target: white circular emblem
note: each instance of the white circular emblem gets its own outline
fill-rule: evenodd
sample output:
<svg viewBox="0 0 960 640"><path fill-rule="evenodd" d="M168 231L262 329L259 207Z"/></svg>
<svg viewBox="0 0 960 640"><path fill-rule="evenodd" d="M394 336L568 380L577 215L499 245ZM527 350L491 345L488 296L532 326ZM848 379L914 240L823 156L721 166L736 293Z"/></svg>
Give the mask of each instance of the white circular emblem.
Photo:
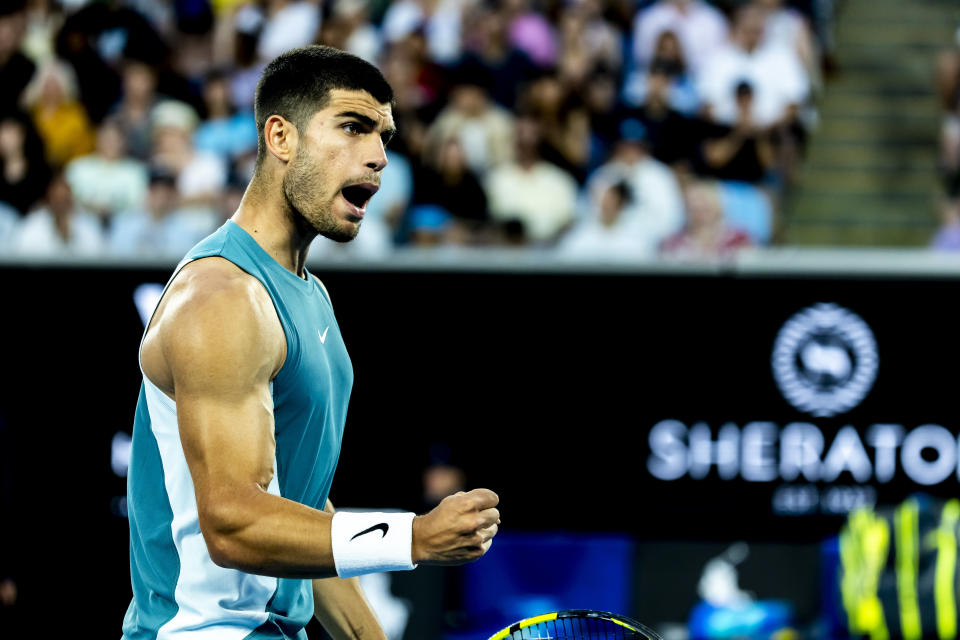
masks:
<svg viewBox="0 0 960 640"><path fill-rule="evenodd" d="M849 411L858 405L872 388L878 370L878 358L875 337L866 322L852 311L831 303L821 303L800 311L787 321L776 337L772 355L772 368L775 379L786 400L797 409L817 417L829 417Z"/></svg>

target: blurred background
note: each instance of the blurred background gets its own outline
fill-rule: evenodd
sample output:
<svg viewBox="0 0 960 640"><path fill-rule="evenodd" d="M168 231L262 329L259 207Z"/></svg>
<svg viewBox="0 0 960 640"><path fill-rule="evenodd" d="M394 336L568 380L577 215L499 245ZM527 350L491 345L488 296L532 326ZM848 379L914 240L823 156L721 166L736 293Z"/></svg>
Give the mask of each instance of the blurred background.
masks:
<svg viewBox="0 0 960 640"><path fill-rule="evenodd" d="M486 486L500 493L503 525L490 554L473 566L366 577L365 587L392 639L481 639L516 619L561 608L596 608L634 616L674 640L690 638L957 638L960 457L956 364L960 359L960 29L960 6L952 0L7 0L0 1L0 272L4 366L0 368L0 638L36 629L40 619L52 636L83 627L117 635L130 597L125 489L138 371L136 347L160 289L182 254L234 213L257 154L252 94L263 66L282 51L313 42L340 47L377 64L395 89L398 136L356 242L315 241L308 265L329 287L357 374L344 446L331 498L341 508L427 510L458 489Z"/></svg>

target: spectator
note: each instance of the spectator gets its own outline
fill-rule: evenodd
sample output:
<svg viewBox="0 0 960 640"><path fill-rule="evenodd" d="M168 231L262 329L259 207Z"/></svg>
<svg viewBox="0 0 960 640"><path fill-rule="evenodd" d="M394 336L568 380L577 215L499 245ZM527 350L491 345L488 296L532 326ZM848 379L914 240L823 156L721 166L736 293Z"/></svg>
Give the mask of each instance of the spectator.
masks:
<svg viewBox="0 0 960 640"><path fill-rule="evenodd" d="M698 74L714 52L722 46L727 36L727 21L720 12L702 0L659 0L651 6L641 11L636 15L633 32L633 51L634 63L641 68L649 66L661 34L666 31L671 31L677 35L687 63L694 74Z"/></svg>
<svg viewBox="0 0 960 640"><path fill-rule="evenodd" d="M621 181L598 188L599 202L593 203L587 219L576 226L563 238L559 246L559 257L567 259L605 261L632 261L655 257L660 238L645 233L646 229L637 220L636 211L632 210L632 197L626 182Z"/></svg>
<svg viewBox="0 0 960 640"><path fill-rule="evenodd" d="M559 51L559 42L554 27L542 13L534 10L531 6L531 0L501 0L508 19L508 32L512 45L525 53L537 65L545 69L555 67L558 61Z"/></svg>
<svg viewBox="0 0 960 640"><path fill-rule="evenodd" d="M257 148L257 131L253 111L238 110L232 105L229 89L229 76L225 71L217 70L208 74L204 82L203 97L206 110L206 119L199 126L194 136L196 150L217 154L223 161L235 161L246 156L255 155Z"/></svg>
<svg viewBox="0 0 960 640"><path fill-rule="evenodd" d="M427 134L427 148L438 148L441 141L453 136L458 137L470 168L479 175L484 176L491 168L510 160L512 156L512 119L508 112L491 101L488 90L493 81L486 70L475 64L464 64L453 74L457 84L452 90L449 104L430 127Z"/></svg>
<svg viewBox="0 0 960 640"><path fill-rule="evenodd" d="M741 82L736 88L737 119L733 125L708 125L701 151L706 172L718 179L755 183L762 181L777 160L771 131L757 126L754 121L753 96L753 89L747 82Z"/></svg>
<svg viewBox="0 0 960 640"><path fill-rule="evenodd" d="M506 109L511 110L516 106L519 87L534 77L536 68L528 55L515 46L510 40L508 32L508 17L504 9L490 3L479 7L476 21L465 45L467 49L465 60L482 66L496 81L491 88L491 96L498 104Z"/></svg>
<svg viewBox="0 0 960 640"><path fill-rule="evenodd" d="M798 122L799 109L808 97L809 84L806 74L794 51L786 46L763 47L765 13L752 4L737 11L729 44L714 54L700 73L699 93L704 102L704 108L707 119L732 126L739 118L736 87L745 81L753 88L752 119L758 127L795 126Z"/></svg>
<svg viewBox="0 0 960 640"><path fill-rule="evenodd" d="M427 48L427 42L422 32L415 31L391 45L384 62L385 72L398 81L397 87L402 87L401 103L408 108L424 110L428 113L428 120L432 120L440 106L439 104L447 92L451 74L450 70L442 68L431 60ZM398 95L396 87L394 93Z"/></svg>
<svg viewBox="0 0 960 640"><path fill-rule="evenodd" d="M792 48L812 79L819 70L819 59L817 47L809 24L806 18L796 9L784 6L784 0L753 0L766 14L764 30L764 46L784 46Z"/></svg>
<svg viewBox="0 0 960 640"><path fill-rule="evenodd" d="M336 0L333 6L333 18L340 22L344 31L342 49L359 57L373 64L377 62L380 56L382 44L382 39L378 30L370 21L370 0Z"/></svg>
<svg viewBox="0 0 960 640"><path fill-rule="evenodd" d="M21 223L15 242L15 251L23 255L43 257L52 257L64 255L97 256L101 254L104 243L103 232L99 220L93 215L78 208L75 203L70 187L62 173L58 173L52 178L46 193L46 206L30 213Z"/></svg>
<svg viewBox="0 0 960 640"><path fill-rule="evenodd" d="M599 202L601 190L622 180L626 183L631 193L639 222L644 228L644 233L659 240L665 238L679 230L684 222L683 201L679 185L669 168L652 157L649 152L647 131L641 122L634 119L627 119L620 126L620 138L609 161L595 172L587 182L587 192L592 201Z"/></svg>
<svg viewBox="0 0 960 640"><path fill-rule="evenodd" d="M168 171L161 169L151 171L145 205L121 213L111 221L108 239L108 254L118 257L134 257L138 256L176 258L184 254L195 244L215 229L219 218L210 211L201 216L194 210L180 208L180 198L176 188L176 177Z"/></svg>
<svg viewBox="0 0 960 640"><path fill-rule="evenodd" d="M589 157L586 167L587 175L605 162L619 136L618 123L618 115L619 107L617 99L618 89L617 78L612 71L601 66L595 69L590 75L583 93L585 106L589 119Z"/></svg>
<svg viewBox="0 0 960 640"><path fill-rule="evenodd" d="M159 100L156 92L157 86L157 74L153 67L143 62L131 59L124 62L122 68L122 96L120 101L112 107L111 114L122 128L127 145L127 149L131 156L142 161L149 160L152 147L150 127L150 114Z"/></svg>
<svg viewBox="0 0 960 640"><path fill-rule="evenodd" d="M499 166L492 170L486 181L485 186L491 217L502 222L517 221L523 225L524 237L536 244L543 244L555 240L574 221L577 185L573 177L555 165L545 161L541 155L542 134L539 120L528 114L518 118L515 129L516 151L516 160Z"/></svg>
<svg viewBox="0 0 960 640"><path fill-rule="evenodd" d="M450 65L456 62L461 56L461 33L462 13L467 0L397 0L390 3L383 17L382 32L384 38L391 46L416 32L422 33L425 39L426 50L431 61L439 64Z"/></svg>
<svg viewBox="0 0 960 640"><path fill-rule="evenodd" d="M0 4L0 88L0 113L6 113L18 107L23 93L34 75L36 68L33 62L20 52L26 32L26 0L6 0Z"/></svg>
<svg viewBox="0 0 960 640"><path fill-rule="evenodd" d="M262 22L257 48L257 55L261 62L268 62L285 51L314 42L321 25L321 16L319 3L309 0L264 0Z"/></svg>
<svg viewBox="0 0 960 640"><path fill-rule="evenodd" d="M75 79L72 70L64 62L54 60L47 63L38 70L24 94L24 101L44 142L48 161L54 168L61 168L73 159L91 152L95 149L95 131L82 104L77 100Z"/></svg>
<svg viewBox="0 0 960 640"><path fill-rule="evenodd" d="M622 37L619 31L603 17L603 5L597 0L577 0L566 5L560 14L559 23L561 50L558 63L558 71L566 86L579 89L585 85L590 71L599 66L619 71L621 65Z"/></svg>
<svg viewBox="0 0 960 640"><path fill-rule="evenodd" d="M50 179L50 171L45 159L43 144L29 117L21 112L12 112L0 119L0 202L7 204L22 215L27 213L45 193Z"/></svg>
<svg viewBox="0 0 960 640"><path fill-rule="evenodd" d="M670 108L686 116L694 116L699 106L699 97L692 77L688 70L678 37L671 31L663 31L658 38L653 58L648 66L636 69L627 76L624 85L624 97L629 104L637 106L648 102L651 92L655 91L664 94L653 99L665 102Z"/></svg>
<svg viewBox="0 0 960 640"><path fill-rule="evenodd" d="M146 167L139 161L129 158L125 152L125 142L122 128L117 120L108 119L98 128L96 152L76 159L67 164L65 175L78 205L83 209L107 219L117 212L140 206L146 193L147 181Z"/></svg>
<svg viewBox="0 0 960 640"><path fill-rule="evenodd" d="M543 138L541 152L545 160L554 164L573 175L579 183L585 179L591 151L590 120L589 112L579 95L567 90L557 75L545 73L529 85L522 99L522 108L539 121Z"/></svg>
<svg viewBox="0 0 960 640"><path fill-rule="evenodd" d="M156 106L151 115L151 122L154 145L153 164L176 175L177 187L184 206L214 207L218 193L226 183L227 175L225 165L216 155L194 149L192 136L197 123L197 116L190 106L176 101L165 101Z"/></svg>
<svg viewBox="0 0 960 640"><path fill-rule="evenodd" d="M488 218L486 196L478 179L468 166L466 156L459 138L452 135L436 143L436 147L428 149L427 160L422 170L418 173L414 195L414 205L434 205L446 211L451 217L453 222L464 228L471 236L481 231Z"/></svg>
<svg viewBox="0 0 960 640"><path fill-rule="evenodd" d="M705 182L692 182L685 187L684 194L686 205L686 224L683 230L667 239L661 247L662 254L671 258L694 260L707 260L725 257L742 248L750 246L749 237L742 231L729 226L724 217L718 192L715 185Z"/></svg>
<svg viewBox="0 0 960 640"><path fill-rule="evenodd" d="M630 111L631 115L644 125L646 132L645 138L650 152L657 160L671 166L689 163L694 156L698 138L697 128L691 118L674 108L672 70L669 62L655 60L644 79L645 83L643 99L638 108Z"/></svg>

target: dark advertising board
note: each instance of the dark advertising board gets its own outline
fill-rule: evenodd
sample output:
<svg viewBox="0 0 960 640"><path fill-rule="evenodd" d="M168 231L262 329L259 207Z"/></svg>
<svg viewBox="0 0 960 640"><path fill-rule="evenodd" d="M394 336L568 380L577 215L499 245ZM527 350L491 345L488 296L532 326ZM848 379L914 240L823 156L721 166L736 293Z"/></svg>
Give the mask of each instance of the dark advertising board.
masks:
<svg viewBox="0 0 960 640"><path fill-rule="evenodd" d="M734 541L815 543L839 530L843 515L855 505L896 502L917 491L952 497L958 490L958 376L960 327L953 279L764 277L692 275L529 273L348 270L317 270L329 289L357 374L333 498L338 505L422 509L423 471L441 449L443 461L464 469L469 486L488 486L500 493L504 526L519 532L558 531L626 533L641 541ZM167 269L5 267L0 273L6 300L0 322L5 342L0 405L5 431L3 463L7 505L25 525L10 533L21 554L4 554L24 577L24 597L40 604L48 579L67 570L108 576L115 589L105 610L118 624L128 593L126 522L123 518L123 436L130 429L140 378L135 354L143 325L133 298L140 284L164 282Z"/></svg>

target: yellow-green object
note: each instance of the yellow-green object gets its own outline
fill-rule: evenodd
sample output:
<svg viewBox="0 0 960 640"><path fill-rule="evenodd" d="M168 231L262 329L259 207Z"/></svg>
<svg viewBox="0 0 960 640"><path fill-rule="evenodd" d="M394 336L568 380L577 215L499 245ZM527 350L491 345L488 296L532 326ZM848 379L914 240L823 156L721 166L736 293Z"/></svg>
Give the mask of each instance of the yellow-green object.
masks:
<svg viewBox="0 0 960 640"><path fill-rule="evenodd" d="M947 502L942 511L940 526L936 531L937 559L935 578L935 597L938 634L941 639L957 637L957 623L955 581L957 557L957 525L960 518L960 500L954 499Z"/></svg>
<svg viewBox="0 0 960 640"><path fill-rule="evenodd" d="M944 640L958 639L957 590L958 527L960 523L960 500L940 501L923 497L909 499L892 509L860 508L850 513L839 538L841 598L851 635L876 640L919 640L934 637Z"/></svg>
<svg viewBox="0 0 960 640"><path fill-rule="evenodd" d="M878 596L878 587L881 575L886 565L890 536L889 526L885 519L877 516L871 508L860 508L851 513L846 527L840 536L841 590L844 608L847 614L851 635L868 635L873 640L887 640L889 635L881 603Z"/></svg>
<svg viewBox="0 0 960 640"><path fill-rule="evenodd" d="M896 525L897 581L901 628L904 640L921 640L922 630L917 590L919 555L919 547L918 543L919 533L918 514L919 508L915 500L907 500L899 506L894 515Z"/></svg>

